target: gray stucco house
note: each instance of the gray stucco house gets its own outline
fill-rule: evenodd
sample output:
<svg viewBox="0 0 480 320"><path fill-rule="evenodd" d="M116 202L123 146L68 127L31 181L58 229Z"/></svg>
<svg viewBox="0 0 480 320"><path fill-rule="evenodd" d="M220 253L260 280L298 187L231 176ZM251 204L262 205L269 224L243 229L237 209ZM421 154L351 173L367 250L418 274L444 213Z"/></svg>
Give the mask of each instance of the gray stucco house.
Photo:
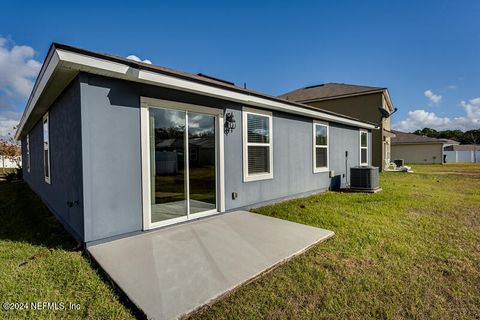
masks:
<svg viewBox="0 0 480 320"><path fill-rule="evenodd" d="M315 107L248 90L227 82L200 74L196 75L59 44L52 44L33 89L17 131L17 139L21 139L25 180L76 239L87 245L110 238L138 233L159 227L233 210L325 191L333 184L347 185L349 167L371 164L371 131L377 129L375 125Z"/></svg>

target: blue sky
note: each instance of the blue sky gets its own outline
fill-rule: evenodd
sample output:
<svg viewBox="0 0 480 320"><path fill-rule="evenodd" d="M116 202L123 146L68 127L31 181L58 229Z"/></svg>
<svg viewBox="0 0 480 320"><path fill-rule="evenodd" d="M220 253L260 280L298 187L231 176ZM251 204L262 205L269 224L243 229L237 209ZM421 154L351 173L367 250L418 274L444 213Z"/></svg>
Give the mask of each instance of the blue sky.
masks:
<svg viewBox="0 0 480 320"><path fill-rule="evenodd" d="M51 42L56 41L88 49L125 56L134 55L160 65L194 73L200 72L229 80L241 85L245 82L249 88L275 95L300 87L327 82L339 82L388 87L395 106L399 109L392 121L396 127L408 131L428 126L440 129L454 128L467 129L480 127L480 44L480 1L326 1L289 1L212 1L130 2L106 1L44 2L8 1L0 22L0 135L4 135L9 127L17 121L23 111L28 93Z"/></svg>

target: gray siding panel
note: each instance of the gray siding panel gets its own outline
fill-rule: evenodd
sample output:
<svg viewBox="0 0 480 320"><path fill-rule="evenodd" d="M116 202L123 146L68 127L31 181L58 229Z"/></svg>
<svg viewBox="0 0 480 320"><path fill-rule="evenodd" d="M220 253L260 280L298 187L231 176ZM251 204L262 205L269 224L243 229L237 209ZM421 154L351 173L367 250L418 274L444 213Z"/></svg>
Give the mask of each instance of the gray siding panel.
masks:
<svg viewBox="0 0 480 320"><path fill-rule="evenodd" d="M43 146L43 123L41 119L30 131L30 173L26 169L26 136L22 141L22 157L24 165L24 179L65 226L79 241L83 241L83 202L81 136L80 102L79 81L75 78L49 109L49 124L51 184L45 183L43 167L44 163ZM78 202L72 206L67 205L67 202Z"/></svg>
<svg viewBox="0 0 480 320"><path fill-rule="evenodd" d="M111 89L92 81L92 83L82 83L81 87L84 167L85 203L85 234L86 242L142 229L142 218L140 136L139 101L132 101L128 87L115 87ZM122 95L121 104L116 104L112 95Z"/></svg>
<svg viewBox="0 0 480 320"><path fill-rule="evenodd" d="M142 197L140 131L140 97L145 96L220 108L233 113L237 124L236 129L225 137L225 186L226 210L252 206L256 204L301 194L307 194L327 189L330 185L329 172L313 173L313 136L312 119L275 112L273 120L273 171L274 179L243 183L242 152L242 105L231 102L174 90L107 78L83 73L81 79L83 142L83 162L85 193L85 227L86 241L92 241L120 234L142 230ZM330 167L339 175L345 174L345 150L349 151L348 166L359 165L359 129L330 123ZM232 192L238 192L238 199L232 200Z"/></svg>
<svg viewBox="0 0 480 320"><path fill-rule="evenodd" d="M313 174L313 141L312 137L313 127L311 119L273 112L273 179L247 182L243 183L242 146L242 119L241 108L233 111L237 122L237 129L225 138L225 173L226 209L230 210L240 207L248 207L263 202L286 197L315 190L323 190L329 186L328 172ZM236 192L238 196L236 200L232 200L232 192Z"/></svg>
<svg viewBox="0 0 480 320"><path fill-rule="evenodd" d="M330 170L334 171L336 176L340 179L342 188L349 183L350 178L350 174L349 170L351 167L359 165L360 161L360 149L359 142L360 144L359 129L341 125L339 124L330 124ZM369 164L371 160L371 154L368 155ZM348 156L344 155L348 150Z"/></svg>

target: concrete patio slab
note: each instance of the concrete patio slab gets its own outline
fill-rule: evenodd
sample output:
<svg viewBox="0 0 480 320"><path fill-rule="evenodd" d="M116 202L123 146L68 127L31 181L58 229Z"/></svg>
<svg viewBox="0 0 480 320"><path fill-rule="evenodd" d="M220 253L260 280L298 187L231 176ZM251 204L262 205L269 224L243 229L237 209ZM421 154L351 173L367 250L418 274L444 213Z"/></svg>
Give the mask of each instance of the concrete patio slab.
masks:
<svg viewBox="0 0 480 320"><path fill-rule="evenodd" d="M286 259L302 252L313 244L331 237L334 233L330 231L243 211L237 211L134 236L88 247L92 256L136 306L140 308L150 319L174 319L189 313Z"/></svg>

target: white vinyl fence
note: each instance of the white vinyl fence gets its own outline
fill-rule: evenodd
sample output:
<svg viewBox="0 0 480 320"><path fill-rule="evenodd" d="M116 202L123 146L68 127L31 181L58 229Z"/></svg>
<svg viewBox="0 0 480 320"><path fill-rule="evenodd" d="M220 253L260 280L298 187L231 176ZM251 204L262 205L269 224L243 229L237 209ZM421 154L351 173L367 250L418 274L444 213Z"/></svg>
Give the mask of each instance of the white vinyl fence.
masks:
<svg viewBox="0 0 480 320"><path fill-rule="evenodd" d="M447 163L460 162L480 162L480 151L476 151L476 156L474 152L475 151L443 151L446 156L446 161Z"/></svg>
<svg viewBox="0 0 480 320"><path fill-rule="evenodd" d="M19 157L17 161L13 161L7 158L6 156L0 155L0 169L3 168L16 168L19 166L17 165L18 163L21 167L21 160Z"/></svg>

